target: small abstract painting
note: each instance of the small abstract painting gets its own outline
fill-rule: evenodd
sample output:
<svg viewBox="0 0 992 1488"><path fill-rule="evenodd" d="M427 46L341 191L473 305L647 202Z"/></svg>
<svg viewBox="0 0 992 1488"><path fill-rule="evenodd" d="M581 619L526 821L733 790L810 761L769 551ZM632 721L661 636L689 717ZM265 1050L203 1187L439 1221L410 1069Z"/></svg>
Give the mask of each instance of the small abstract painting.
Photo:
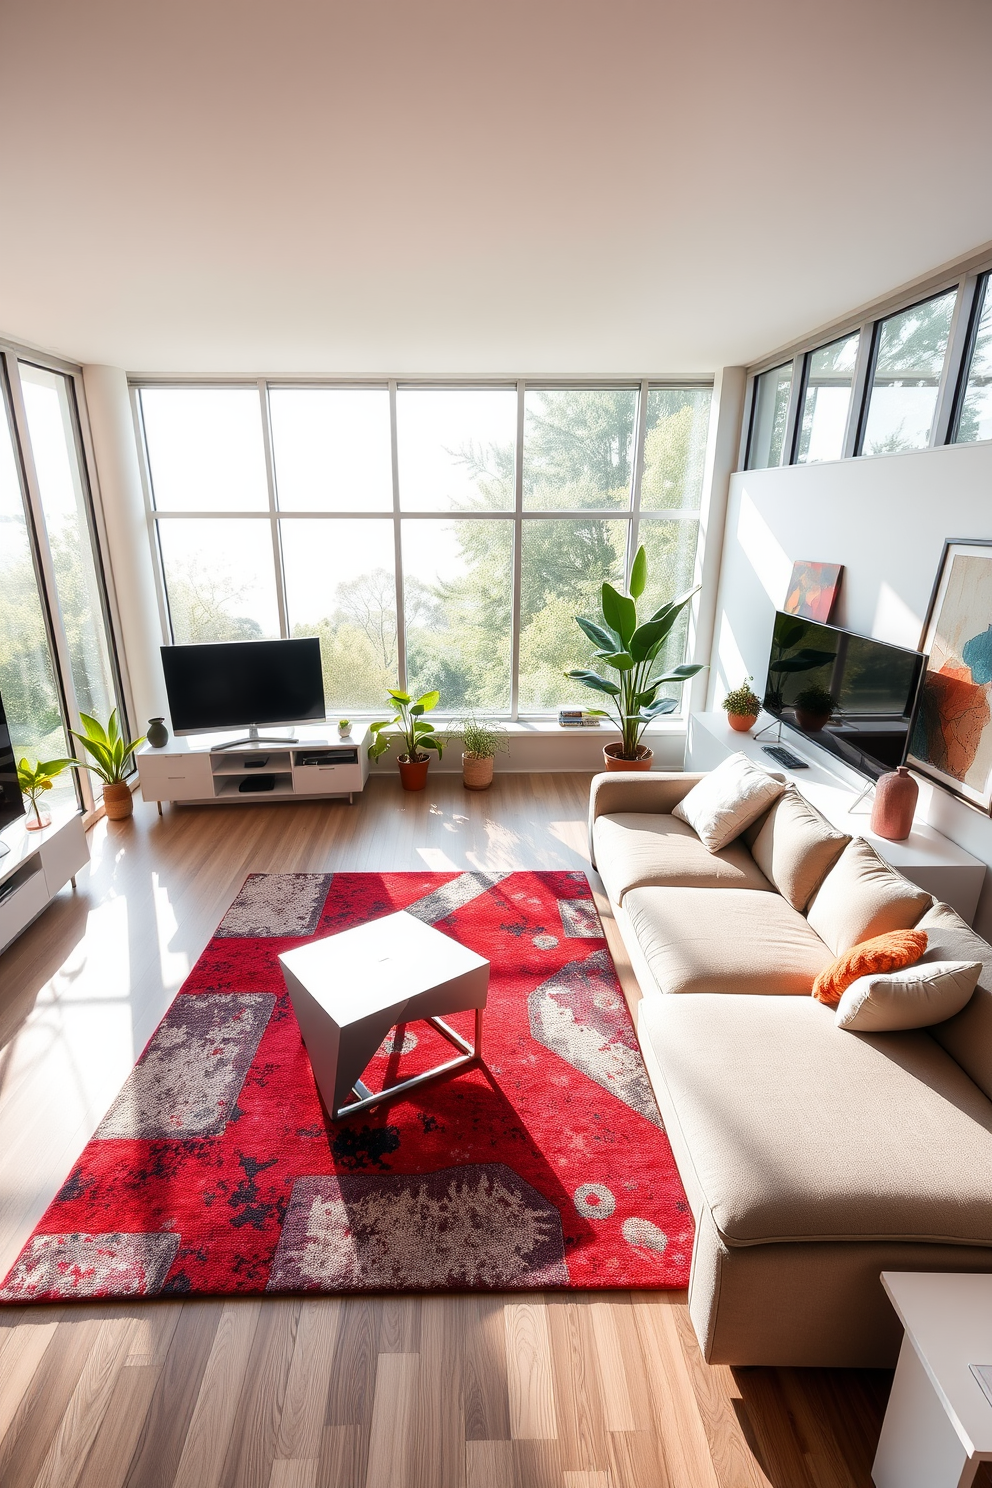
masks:
<svg viewBox="0 0 992 1488"><path fill-rule="evenodd" d="M928 655L908 760L919 771L986 813L992 805L992 541L965 542L946 542L921 645Z"/></svg>
<svg viewBox="0 0 992 1488"><path fill-rule="evenodd" d="M794 564L789 590L783 608L784 612L825 624L829 623L839 591L844 565L797 560Z"/></svg>

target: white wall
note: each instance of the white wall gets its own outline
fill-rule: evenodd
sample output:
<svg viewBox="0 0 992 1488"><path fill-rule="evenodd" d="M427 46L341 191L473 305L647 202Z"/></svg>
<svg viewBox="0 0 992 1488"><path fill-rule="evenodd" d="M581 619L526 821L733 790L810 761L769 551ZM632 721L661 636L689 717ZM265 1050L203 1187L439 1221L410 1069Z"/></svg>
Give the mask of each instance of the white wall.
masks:
<svg viewBox="0 0 992 1488"><path fill-rule="evenodd" d="M752 673L759 695L763 689L774 612L784 600L793 562L798 559L844 563L845 573L834 621L840 625L902 646L917 647L945 539L992 538L992 442L918 452L736 474L732 477L717 613L709 705L718 706L725 688ZM992 822L946 793L921 781L920 815L953 840L992 866ZM988 876L975 924L988 937L992 936L992 877Z"/></svg>

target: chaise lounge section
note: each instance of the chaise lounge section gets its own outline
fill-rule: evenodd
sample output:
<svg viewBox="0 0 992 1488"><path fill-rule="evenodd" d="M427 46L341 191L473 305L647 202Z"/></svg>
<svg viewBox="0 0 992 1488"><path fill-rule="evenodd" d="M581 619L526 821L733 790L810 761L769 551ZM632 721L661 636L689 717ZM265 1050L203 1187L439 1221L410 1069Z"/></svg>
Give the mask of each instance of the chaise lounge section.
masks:
<svg viewBox="0 0 992 1488"><path fill-rule="evenodd" d="M789 785L767 811L727 847L713 854L673 811L702 775L617 773L595 777L590 799L590 846L643 993L637 1012L638 1037L697 1226L688 1306L707 1361L740 1365L889 1366L895 1362L902 1330L878 1282L881 1270L992 1272L992 949L952 910L883 864L866 843L837 832ZM917 926L929 934L925 961L964 959L983 963L979 984L963 1013L930 1028L870 1034L839 1028L830 1009L809 996L813 980L836 955L877 933Z"/></svg>

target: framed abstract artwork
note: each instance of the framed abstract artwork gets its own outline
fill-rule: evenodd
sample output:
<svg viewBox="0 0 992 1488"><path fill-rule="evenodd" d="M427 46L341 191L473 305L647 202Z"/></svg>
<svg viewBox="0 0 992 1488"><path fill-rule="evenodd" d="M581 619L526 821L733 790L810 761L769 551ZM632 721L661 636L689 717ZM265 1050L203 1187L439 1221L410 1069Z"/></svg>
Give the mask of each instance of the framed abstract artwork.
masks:
<svg viewBox="0 0 992 1488"><path fill-rule="evenodd" d="M829 623L839 590L844 565L798 560L794 563L792 577L783 610L787 613L824 624Z"/></svg>
<svg viewBox="0 0 992 1488"><path fill-rule="evenodd" d="M928 654L907 763L986 814L992 806L992 540L954 540L946 542L919 648Z"/></svg>

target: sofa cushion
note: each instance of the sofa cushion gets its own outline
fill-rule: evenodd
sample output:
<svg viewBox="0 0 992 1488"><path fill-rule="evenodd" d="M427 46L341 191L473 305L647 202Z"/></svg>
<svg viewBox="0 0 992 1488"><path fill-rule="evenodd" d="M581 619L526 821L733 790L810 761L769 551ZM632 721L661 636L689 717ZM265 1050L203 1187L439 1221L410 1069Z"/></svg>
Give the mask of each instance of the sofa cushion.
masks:
<svg viewBox="0 0 992 1488"><path fill-rule="evenodd" d="M809 996L815 976L831 959L830 951L810 928L804 918L779 896L737 889L663 888L648 887L629 890L623 906L646 962L662 993L754 993Z"/></svg>
<svg viewBox="0 0 992 1488"><path fill-rule="evenodd" d="M622 904L629 889L651 885L661 886L711 888L728 887L772 891L772 887L741 843L734 842L716 854L705 848L690 825L671 815L656 815L645 813L620 813L597 818L593 830L597 867L613 903Z"/></svg>
<svg viewBox="0 0 992 1488"><path fill-rule="evenodd" d="M928 941L925 931L916 928L911 930L891 931L855 945L831 962L818 976L813 986L813 996L822 1003L835 1006L853 982L865 976L886 974L912 965L920 960L927 948Z"/></svg>
<svg viewBox="0 0 992 1488"><path fill-rule="evenodd" d="M855 838L844 850L813 898L807 916L809 924L838 956L854 945L889 931L913 928L933 902L932 896L911 883L885 863L863 838ZM975 959L961 957L941 959Z"/></svg>
<svg viewBox="0 0 992 1488"><path fill-rule="evenodd" d="M742 752L731 755L695 785L673 809L676 816L690 825L710 851L717 852L741 834L785 789L784 783L753 763Z"/></svg>
<svg viewBox="0 0 992 1488"><path fill-rule="evenodd" d="M980 962L946 961L923 966L918 964L889 973L868 974L855 980L845 991L837 1007L835 1021L839 1028L869 1032L929 1027L961 1011L973 994L981 968Z"/></svg>
<svg viewBox="0 0 992 1488"><path fill-rule="evenodd" d="M681 1150L689 1152L695 1184L727 1245L742 1246L778 1241L911 1240L992 1246L992 1104L925 1031L876 1034L852 1033L836 1028L831 1011L811 999L707 996L645 999L639 1007L639 1037L650 1041L655 1079L664 1082L658 1098L667 1123L678 1123Z"/></svg>
<svg viewBox="0 0 992 1488"><path fill-rule="evenodd" d="M988 1096L992 1097L992 947L975 932L948 904L936 903L920 920L918 928L927 931L928 949L922 960L924 964L936 961L953 960L977 961L983 963L976 990L963 1010L947 1021L934 1026L929 1032Z"/></svg>
<svg viewBox="0 0 992 1488"><path fill-rule="evenodd" d="M850 836L837 830L808 803L794 787L790 786L770 808L760 831L751 847L752 857L761 871L796 910L803 911L826 875L851 840Z"/></svg>

